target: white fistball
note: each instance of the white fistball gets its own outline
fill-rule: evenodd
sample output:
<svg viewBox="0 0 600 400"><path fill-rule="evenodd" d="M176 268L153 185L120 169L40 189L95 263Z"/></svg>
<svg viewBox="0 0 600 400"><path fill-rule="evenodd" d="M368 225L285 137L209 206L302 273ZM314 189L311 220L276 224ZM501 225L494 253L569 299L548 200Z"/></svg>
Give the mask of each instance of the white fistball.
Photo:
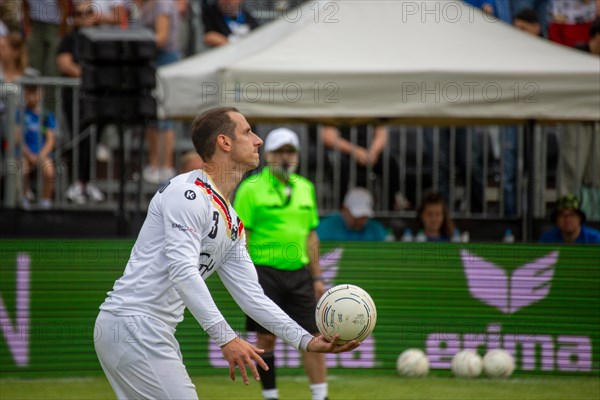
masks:
<svg viewBox="0 0 600 400"><path fill-rule="evenodd" d="M339 334L338 344L342 344L348 341L353 340L362 341L370 335L375 327L377 316L375 305L369 294L358 286L347 284L343 284L332 287L324 293L317 303L315 316L318 329L323 336L329 340L333 338L335 334Z"/></svg>
<svg viewBox="0 0 600 400"><path fill-rule="evenodd" d="M453 358L451 364L451 368L452 372L456 377L465 378L475 378L481 375L483 365L482 358L475 352L471 350L464 350L457 353Z"/></svg>
<svg viewBox="0 0 600 400"><path fill-rule="evenodd" d="M515 368L514 358L507 351L500 349L495 349L487 352L483 359L483 368L485 375L491 378L507 378L511 376Z"/></svg>
<svg viewBox="0 0 600 400"><path fill-rule="evenodd" d="M397 360L396 368L399 375L406 377L424 377L428 375L429 371L429 361L427 355L419 349L408 349L401 353Z"/></svg>

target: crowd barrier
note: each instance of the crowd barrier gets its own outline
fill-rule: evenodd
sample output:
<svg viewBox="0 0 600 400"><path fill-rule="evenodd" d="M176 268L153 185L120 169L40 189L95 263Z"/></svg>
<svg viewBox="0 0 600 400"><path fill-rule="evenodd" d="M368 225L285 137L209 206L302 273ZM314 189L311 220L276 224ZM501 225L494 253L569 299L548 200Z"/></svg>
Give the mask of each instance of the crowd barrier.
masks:
<svg viewBox="0 0 600 400"><path fill-rule="evenodd" d="M362 287L372 295L377 308L378 319L374 332L356 352L327 356L327 365L336 373L394 373L398 354L409 348L420 348L428 354L433 375L448 376L451 357L461 349L474 349L483 355L488 349L503 348L510 352L516 360L515 376L555 375L600 376L600 260L598 247L587 246L383 243L379 244L323 243L321 263L327 285L350 283ZM92 343L101 335L110 335L116 340L135 340L135 327L95 326L98 307L122 272L132 249L132 241L22 241L0 241L0 377L82 376L102 374ZM176 333L189 374L225 374L226 365L219 348L210 340L188 311ZM217 304L232 327L242 336L253 338L244 331L244 317L215 274L207 282ZM275 351L282 374L303 374L298 351L279 343Z"/></svg>
<svg viewBox="0 0 600 400"><path fill-rule="evenodd" d="M324 215L336 210L342 202L342 185L364 185L375 194L376 216L381 217L413 217L425 193L432 190L445 192L454 218L506 218L544 218L558 196L566 194L561 179L563 164L561 135L579 135L585 131L593 136L593 142L574 143L576 153L588 146L592 146L592 152L587 158L575 156L572 175L582 176L585 169L600 170L600 123L576 125L537 125L444 127L440 126L388 126L388 142L381 156L381 167L378 172L366 166L366 180L358 181L359 166L354 158L344 165L340 149L324 147L321 125L298 124L288 125L299 133L302 146L300 172L315 183L319 212ZM95 125L79 130L78 80L64 78L27 79L47 89L54 88L54 112L57 117L57 144L54 156L57 173L54 190L54 209L62 210L77 209L97 210L116 209L119 198L118 130L110 126L101 133ZM25 193L22 183L23 174L15 132L18 125L15 115L24 105L19 84L11 84L2 88L4 145L2 161L2 207L18 208ZM159 186L143 182L140 169L144 166L143 129L125 129L126 207L130 210L146 209L149 200ZM90 135L89 143L92 162L87 167L91 181L105 193L106 201L100 203L74 204L66 196L67 187L79 179L80 152L79 143ZM189 134L189 123L176 123L177 136L176 161L184 152L194 150ZM600 185L600 175L596 172L587 184L597 198ZM264 138L275 125L257 124L254 130ZM104 143L110 154L101 160L96 158L98 143ZM42 174L38 172L33 191L41 192ZM350 130L350 141L354 144L360 143L355 127ZM64 107L64 92L72 93L73 102ZM373 143L373 130L371 126L367 131L366 143ZM340 177L343 169L347 169L348 180L343 182ZM398 189L396 198L390 192L394 186ZM394 179L399 180L396 185L391 184ZM71 117L65 115L69 108Z"/></svg>

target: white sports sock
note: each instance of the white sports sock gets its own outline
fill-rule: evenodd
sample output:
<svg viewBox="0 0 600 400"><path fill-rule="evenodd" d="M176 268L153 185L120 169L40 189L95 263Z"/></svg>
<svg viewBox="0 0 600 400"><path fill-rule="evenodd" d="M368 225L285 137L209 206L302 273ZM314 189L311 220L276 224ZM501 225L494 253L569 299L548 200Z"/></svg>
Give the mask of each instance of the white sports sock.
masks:
<svg viewBox="0 0 600 400"><path fill-rule="evenodd" d="M310 388L312 395L312 400L324 400L327 398L328 394L328 384L326 383L321 383L319 384L312 384L311 383Z"/></svg>
<svg viewBox="0 0 600 400"><path fill-rule="evenodd" d="M262 391L263 397L265 399L277 399L279 398L278 393L278 389L268 389Z"/></svg>

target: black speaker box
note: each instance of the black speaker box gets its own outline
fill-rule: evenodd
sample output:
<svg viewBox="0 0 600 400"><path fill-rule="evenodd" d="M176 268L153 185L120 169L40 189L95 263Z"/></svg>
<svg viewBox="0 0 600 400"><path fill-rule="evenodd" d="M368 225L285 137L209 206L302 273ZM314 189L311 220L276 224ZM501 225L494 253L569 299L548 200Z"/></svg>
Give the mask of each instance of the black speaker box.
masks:
<svg viewBox="0 0 600 400"><path fill-rule="evenodd" d="M123 123L128 124L156 120L156 110L157 108L156 99L149 94L127 95L106 95L100 96L83 92L80 97L81 120L83 127L93 122L116 123Z"/></svg>
<svg viewBox="0 0 600 400"><path fill-rule="evenodd" d="M130 64L125 65L113 64L100 65L92 64L83 64L81 90L86 92L93 91L102 91L106 90L113 91L134 91L151 90L156 87L156 72L154 67L149 64Z"/></svg>
<svg viewBox="0 0 600 400"><path fill-rule="evenodd" d="M144 28L134 28L124 29L114 26L104 26L102 27L89 27L81 29L81 39L79 43L79 47L80 57L83 63L125 62L138 63L145 61L153 61L156 57L157 52L152 31Z"/></svg>

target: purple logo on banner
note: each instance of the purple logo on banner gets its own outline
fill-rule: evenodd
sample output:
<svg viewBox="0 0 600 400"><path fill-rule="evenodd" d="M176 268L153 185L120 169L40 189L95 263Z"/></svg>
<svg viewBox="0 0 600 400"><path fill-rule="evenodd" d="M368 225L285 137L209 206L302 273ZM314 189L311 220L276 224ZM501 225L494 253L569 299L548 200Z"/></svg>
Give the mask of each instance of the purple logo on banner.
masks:
<svg viewBox="0 0 600 400"><path fill-rule="evenodd" d="M14 324L12 320L1 296L0 297L0 328L16 365L21 366L27 366L29 362L29 342L30 318L29 314L30 310L30 267L31 261L30 256L26 253L17 253L16 287L15 312Z"/></svg>
<svg viewBox="0 0 600 400"><path fill-rule="evenodd" d="M555 270L554 266L558 259L559 251L554 251L543 257L522 266L513 272L512 276L508 276L505 270L488 261L465 250L461 250L461 257L470 292L473 297L491 306L495 307L505 314L512 314L546 297L549 293Z"/></svg>

